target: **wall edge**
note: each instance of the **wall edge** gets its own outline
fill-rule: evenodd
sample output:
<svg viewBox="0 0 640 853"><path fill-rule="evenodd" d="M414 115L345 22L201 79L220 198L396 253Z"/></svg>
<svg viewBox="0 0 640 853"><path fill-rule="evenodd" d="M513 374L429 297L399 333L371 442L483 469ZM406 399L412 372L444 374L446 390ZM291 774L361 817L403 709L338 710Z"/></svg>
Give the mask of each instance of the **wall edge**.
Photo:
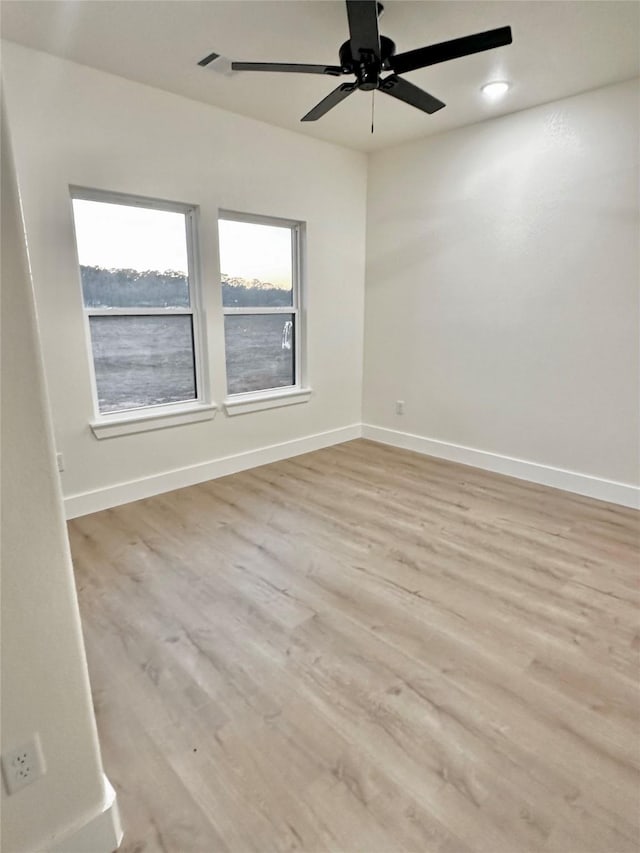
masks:
<svg viewBox="0 0 640 853"><path fill-rule="evenodd" d="M371 440L442 459L463 464L515 478L635 509L640 509L640 487L537 463L400 431L376 426L371 424L362 424L362 436Z"/></svg>
<svg viewBox="0 0 640 853"><path fill-rule="evenodd" d="M76 827L45 848L46 853L95 853L113 853L119 846L123 837L123 831L121 823L116 794L107 777L104 775L104 799L98 812L80 827Z"/></svg>
<svg viewBox="0 0 640 853"><path fill-rule="evenodd" d="M361 423L350 425L223 457L195 465L187 466L136 480L108 486L104 488L71 495L64 499L66 518L70 519L210 480L299 455L361 437Z"/></svg>

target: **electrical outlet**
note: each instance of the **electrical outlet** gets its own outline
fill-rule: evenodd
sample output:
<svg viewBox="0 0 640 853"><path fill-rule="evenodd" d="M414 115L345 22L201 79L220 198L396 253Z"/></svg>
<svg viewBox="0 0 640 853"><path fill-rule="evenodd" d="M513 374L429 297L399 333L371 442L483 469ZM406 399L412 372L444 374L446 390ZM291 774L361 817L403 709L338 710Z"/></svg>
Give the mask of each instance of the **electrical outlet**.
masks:
<svg viewBox="0 0 640 853"><path fill-rule="evenodd" d="M62 453L56 453L56 457L58 472L63 472L64 470L64 458Z"/></svg>
<svg viewBox="0 0 640 853"><path fill-rule="evenodd" d="M396 403L396 414L398 415L402 415L404 414L405 402L402 400L397 400Z"/></svg>
<svg viewBox="0 0 640 853"><path fill-rule="evenodd" d="M3 774L7 791L10 795L42 777L46 771L39 735L35 733L31 740L11 751L4 753L1 760Z"/></svg>

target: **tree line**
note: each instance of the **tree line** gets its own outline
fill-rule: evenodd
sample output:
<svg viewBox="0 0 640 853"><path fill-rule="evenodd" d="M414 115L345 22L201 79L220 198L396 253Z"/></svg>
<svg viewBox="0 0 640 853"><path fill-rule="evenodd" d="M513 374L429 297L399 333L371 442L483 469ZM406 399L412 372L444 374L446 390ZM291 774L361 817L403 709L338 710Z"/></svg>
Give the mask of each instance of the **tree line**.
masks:
<svg viewBox="0 0 640 853"><path fill-rule="evenodd" d="M84 303L87 308L134 307L140 308L189 307L188 281L183 273L169 270L164 272L154 270L141 271L130 269L108 269L98 266L80 265ZM291 304L291 291L280 289L269 283L254 279L250 281L237 277L231 277L221 274L223 303L227 307L263 307L286 306Z"/></svg>

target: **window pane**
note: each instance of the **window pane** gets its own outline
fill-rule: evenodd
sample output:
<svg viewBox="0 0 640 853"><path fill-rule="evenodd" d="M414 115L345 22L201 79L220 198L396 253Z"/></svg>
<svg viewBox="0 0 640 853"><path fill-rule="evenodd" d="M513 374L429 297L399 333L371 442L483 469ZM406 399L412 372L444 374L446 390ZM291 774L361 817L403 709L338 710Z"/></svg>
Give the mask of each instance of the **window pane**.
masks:
<svg viewBox="0 0 640 853"><path fill-rule="evenodd" d="M223 307L293 306L292 238L294 233L290 227L257 224L219 219L220 258L223 300Z"/></svg>
<svg viewBox="0 0 640 853"><path fill-rule="evenodd" d="M228 394L235 394L288 386L295 384L295 370L294 315L285 313L262 315L225 315L225 334Z"/></svg>
<svg viewBox="0 0 640 853"><path fill-rule="evenodd" d="M131 307L189 307L189 299L186 218L183 213L129 205L73 199L73 204L77 246L80 265L84 304L90 308Z"/></svg>
<svg viewBox="0 0 640 853"><path fill-rule="evenodd" d="M192 319L190 315L167 316L94 316L89 318L100 413L104 413L190 400L196 397Z"/></svg>

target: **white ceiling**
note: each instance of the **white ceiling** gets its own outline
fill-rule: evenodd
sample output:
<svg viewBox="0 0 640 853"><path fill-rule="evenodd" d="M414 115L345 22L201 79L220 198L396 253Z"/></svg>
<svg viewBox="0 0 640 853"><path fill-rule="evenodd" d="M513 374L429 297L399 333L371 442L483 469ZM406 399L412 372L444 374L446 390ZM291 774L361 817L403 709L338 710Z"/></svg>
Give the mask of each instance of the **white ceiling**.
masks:
<svg viewBox="0 0 640 853"><path fill-rule="evenodd" d="M340 0L123 0L4 0L0 6L3 37L74 61L325 140L368 151L508 113L640 74L640 3L614 0L534 0L386 0L380 31L395 40L398 52L496 27L512 25L514 44L407 74L407 78L447 103L447 107L431 117L378 92L375 98L375 135L371 135L371 93L356 92L318 122L301 124L299 118L339 83L353 79L311 75L236 73L230 76L196 66L199 59L214 51L232 60L337 63L337 47L348 38L346 8ZM486 104L479 91L480 85L493 78L510 80L512 88L500 104Z"/></svg>

